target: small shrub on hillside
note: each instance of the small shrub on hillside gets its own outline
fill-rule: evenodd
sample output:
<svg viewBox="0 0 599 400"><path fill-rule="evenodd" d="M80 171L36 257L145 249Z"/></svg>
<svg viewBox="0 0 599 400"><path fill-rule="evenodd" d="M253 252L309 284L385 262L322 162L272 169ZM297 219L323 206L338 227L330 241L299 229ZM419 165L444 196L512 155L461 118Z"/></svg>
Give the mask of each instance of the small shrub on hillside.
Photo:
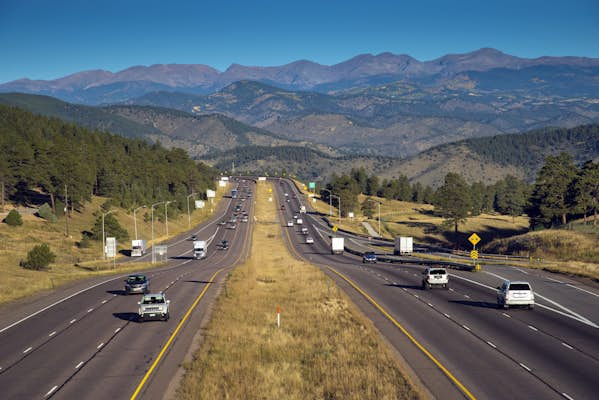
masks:
<svg viewBox="0 0 599 400"><path fill-rule="evenodd" d="M46 243L34 246L29 252L27 256L27 260L21 260L20 266L27 269L38 270L46 269L50 263L54 262L56 256L50 249Z"/></svg>
<svg viewBox="0 0 599 400"><path fill-rule="evenodd" d="M39 209L37 213L38 216L50 222L54 223L57 221L57 217L52 211L51 207L46 203L44 203Z"/></svg>
<svg viewBox="0 0 599 400"><path fill-rule="evenodd" d="M16 209L12 209L4 220L5 223L10 226L19 226L23 224L22 218L20 214Z"/></svg>
<svg viewBox="0 0 599 400"><path fill-rule="evenodd" d="M80 241L78 243L78 247L81 248L87 248L91 247L91 240L89 236L85 235L84 235Z"/></svg>

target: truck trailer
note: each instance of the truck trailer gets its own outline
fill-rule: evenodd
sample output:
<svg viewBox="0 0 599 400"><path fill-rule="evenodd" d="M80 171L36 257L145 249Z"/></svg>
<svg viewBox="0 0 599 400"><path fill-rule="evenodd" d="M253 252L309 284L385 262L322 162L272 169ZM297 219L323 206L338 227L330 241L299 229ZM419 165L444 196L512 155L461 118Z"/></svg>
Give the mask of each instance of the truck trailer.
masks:
<svg viewBox="0 0 599 400"><path fill-rule="evenodd" d="M146 254L146 241L142 239L136 239L131 241L131 256L134 257L140 257Z"/></svg>
<svg viewBox="0 0 599 400"><path fill-rule="evenodd" d="M331 253L334 254L343 254L344 250L344 238L342 237L332 237L331 240Z"/></svg>
<svg viewBox="0 0 599 400"><path fill-rule="evenodd" d="M193 254L195 259L202 259L207 257L207 246L205 241L199 240L195 240L197 241L193 241Z"/></svg>
<svg viewBox="0 0 599 400"><path fill-rule="evenodd" d="M394 254L396 255L411 254L413 251L413 237L396 237L395 240Z"/></svg>

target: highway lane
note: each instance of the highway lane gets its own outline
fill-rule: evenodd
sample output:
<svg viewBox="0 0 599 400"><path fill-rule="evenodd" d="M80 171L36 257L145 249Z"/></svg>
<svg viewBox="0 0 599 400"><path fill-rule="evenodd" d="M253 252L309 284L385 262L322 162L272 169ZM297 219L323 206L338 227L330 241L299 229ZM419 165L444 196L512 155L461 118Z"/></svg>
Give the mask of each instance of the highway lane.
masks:
<svg viewBox="0 0 599 400"><path fill-rule="evenodd" d="M195 260L190 258L192 244L185 235L175 238L169 246L169 266L146 272L151 280L152 291L163 290L171 301L171 318L167 323L162 321L138 323L135 317L139 296L125 296L121 294L123 285L121 278L97 286L73 297L8 329L1 333L0 385L3 389L2 397L7 399L52 398L111 398L122 399L129 398L183 316L200 292L207 286L216 271L229 269L248 254L251 223L238 225L236 230L227 230L216 224L219 217L198 228L200 240L214 235L207 260ZM197 325L208 313L210 300L217 294L216 285L211 285L186 326L171 347L143 390L143 398L161 398L187 350L197 330ZM229 239L231 246L229 250L217 250L214 245L224 238ZM225 277L222 272L214 281L219 282ZM252 202L246 202L251 211ZM231 206L226 214L231 215Z"/></svg>
<svg viewBox="0 0 599 400"><path fill-rule="evenodd" d="M478 398L510 397L519 398L594 398L599 387L595 377L599 366L597 359L598 330L594 325L598 321L596 289L568 279L555 278L543 271L522 272L516 268L495 267L484 273L477 274L463 271L452 271L451 290L422 291L420 287L422 267L417 265L362 265L359 256L330 256L328 234L317 234L313 216L308 215L303 218L317 243L310 246L301 243L301 238L293 228L288 228L289 237L296 252L327 270L327 265L348 276L412 333ZM494 287L504 278L524 277L532 283L534 289L545 298L536 297L539 303L546 305L531 312L520 309L500 310L496 308ZM422 380L438 398L462 396L452 383L453 389L439 383L439 375L429 373L435 365L429 365L411 352L406 352L405 342L396 347L412 365ZM340 282L393 345L402 334L387 321L381 321L380 312L360 299L355 290ZM300 205L291 203L283 219L287 219ZM288 191L293 201L292 188L285 181L278 191Z"/></svg>

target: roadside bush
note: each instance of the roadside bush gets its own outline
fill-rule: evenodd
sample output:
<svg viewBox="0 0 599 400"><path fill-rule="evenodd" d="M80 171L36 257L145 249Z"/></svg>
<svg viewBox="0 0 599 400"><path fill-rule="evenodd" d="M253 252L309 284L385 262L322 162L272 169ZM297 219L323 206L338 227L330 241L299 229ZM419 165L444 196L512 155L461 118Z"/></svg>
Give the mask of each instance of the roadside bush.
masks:
<svg viewBox="0 0 599 400"><path fill-rule="evenodd" d="M57 217L52 211L51 207L46 203L44 203L39 209L37 213L38 216L48 221L53 223L57 222Z"/></svg>
<svg viewBox="0 0 599 400"><path fill-rule="evenodd" d="M22 218L20 214L16 209L12 209L4 220L5 223L10 226L19 226L23 224Z"/></svg>
<svg viewBox="0 0 599 400"><path fill-rule="evenodd" d="M87 248L91 247L91 240L89 236L85 235L84 235L80 241L78 243L78 247L81 248Z"/></svg>
<svg viewBox="0 0 599 400"><path fill-rule="evenodd" d="M128 239L129 235L126 229L123 228L113 214L109 214L105 216L104 225L104 230L106 237L115 236L119 241ZM93 227L91 229L91 239L98 240L102 240L102 217L103 216L99 215L96 220Z"/></svg>
<svg viewBox="0 0 599 400"><path fill-rule="evenodd" d="M27 269L35 270L39 270L46 269L50 263L55 261L56 256L50 249L46 243L34 246L29 252L27 256L27 260L21 260L20 266Z"/></svg>

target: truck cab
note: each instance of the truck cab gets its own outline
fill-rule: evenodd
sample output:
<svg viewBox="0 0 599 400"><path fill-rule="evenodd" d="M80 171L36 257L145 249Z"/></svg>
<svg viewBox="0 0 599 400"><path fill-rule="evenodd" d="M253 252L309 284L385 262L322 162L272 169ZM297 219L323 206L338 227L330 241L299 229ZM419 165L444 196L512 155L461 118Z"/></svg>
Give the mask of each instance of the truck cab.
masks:
<svg viewBox="0 0 599 400"><path fill-rule="evenodd" d="M202 259L207 257L207 248L206 243L207 242L198 240L193 242L193 254L195 259Z"/></svg>

